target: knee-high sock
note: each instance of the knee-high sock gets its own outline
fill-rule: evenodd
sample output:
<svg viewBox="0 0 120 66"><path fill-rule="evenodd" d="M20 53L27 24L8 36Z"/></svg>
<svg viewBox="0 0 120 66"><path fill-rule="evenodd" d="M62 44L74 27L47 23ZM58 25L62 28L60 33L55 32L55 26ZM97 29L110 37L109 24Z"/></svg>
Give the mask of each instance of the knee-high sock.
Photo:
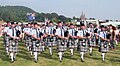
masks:
<svg viewBox="0 0 120 66"><path fill-rule="evenodd" d="M46 47L42 46L43 51L45 51L44 47L45 48Z"/></svg>
<svg viewBox="0 0 120 66"><path fill-rule="evenodd" d="M49 47L50 55L52 55L52 49L53 48Z"/></svg>
<svg viewBox="0 0 120 66"><path fill-rule="evenodd" d="M105 58L105 53L102 53L102 59L104 62Z"/></svg>
<svg viewBox="0 0 120 66"><path fill-rule="evenodd" d="M6 47L6 51L7 55L9 52L8 51L8 47Z"/></svg>
<svg viewBox="0 0 120 66"><path fill-rule="evenodd" d="M90 52L91 54L92 52L92 47L89 48Z"/></svg>
<svg viewBox="0 0 120 66"><path fill-rule="evenodd" d="M14 58L14 53L12 52L11 51L10 56L11 60L14 61L13 56Z"/></svg>
<svg viewBox="0 0 120 66"><path fill-rule="evenodd" d="M34 52L34 57L36 61L37 59L37 54L38 56L37 52Z"/></svg>
<svg viewBox="0 0 120 66"><path fill-rule="evenodd" d="M116 45L118 45L118 41L116 39L115 41Z"/></svg>
<svg viewBox="0 0 120 66"><path fill-rule="evenodd" d="M59 60L62 60L62 52L57 53L59 54Z"/></svg>
<svg viewBox="0 0 120 66"><path fill-rule="evenodd" d="M14 58L16 58L17 53L14 53Z"/></svg>
<svg viewBox="0 0 120 66"><path fill-rule="evenodd" d="M27 46L28 52L29 50L29 46Z"/></svg>
<svg viewBox="0 0 120 66"><path fill-rule="evenodd" d="M32 50L31 52L30 50L31 56L33 54Z"/></svg>
<svg viewBox="0 0 120 66"><path fill-rule="evenodd" d="M81 55L81 59L84 60L84 52L80 52Z"/></svg>
<svg viewBox="0 0 120 66"><path fill-rule="evenodd" d="M72 56L73 54L73 49L70 49Z"/></svg>

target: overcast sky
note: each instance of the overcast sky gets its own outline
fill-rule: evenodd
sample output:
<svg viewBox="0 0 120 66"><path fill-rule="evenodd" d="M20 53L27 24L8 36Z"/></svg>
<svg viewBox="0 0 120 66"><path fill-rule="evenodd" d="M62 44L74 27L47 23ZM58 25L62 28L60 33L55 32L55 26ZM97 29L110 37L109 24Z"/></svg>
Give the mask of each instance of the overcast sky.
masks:
<svg viewBox="0 0 120 66"><path fill-rule="evenodd" d="M14 5L25 6L31 8L36 11L42 13L40 12L49 13L54 12L59 14L60 16L61 14L66 16L67 17L71 17L75 16L80 17L80 16L82 12L83 11L86 15L86 17L94 17L98 19L120 19L120 0L0 0L0 5L12 5L16 6Z"/></svg>

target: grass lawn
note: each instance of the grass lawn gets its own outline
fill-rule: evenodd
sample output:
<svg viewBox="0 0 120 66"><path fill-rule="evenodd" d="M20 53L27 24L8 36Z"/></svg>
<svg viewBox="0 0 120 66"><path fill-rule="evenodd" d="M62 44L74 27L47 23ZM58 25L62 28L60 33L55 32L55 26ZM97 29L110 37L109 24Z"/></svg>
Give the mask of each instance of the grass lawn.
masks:
<svg viewBox="0 0 120 66"><path fill-rule="evenodd" d="M15 63L10 63L10 60L8 56L6 55L5 50L2 39L0 37L0 66L120 66L120 45L116 47L118 48L114 51L112 51L110 50L106 55L105 62L102 62L101 57L101 53L97 51L99 50L95 48L93 50L93 56L90 56L88 52L85 56L85 61L83 64L80 60L80 56L78 52L76 50L74 56L72 57L71 58L69 50L65 52L63 60L64 61L60 63L59 60L57 53L56 49L55 51L54 49L54 53L52 57L49 54L48 50L47 50L39 55L39 58L38 63L34 63L34 59L32 55L31 57L30 54L27 50L24 44L22 43L19 44L19 51L17 57L17 61L13 62Z"/></svg>

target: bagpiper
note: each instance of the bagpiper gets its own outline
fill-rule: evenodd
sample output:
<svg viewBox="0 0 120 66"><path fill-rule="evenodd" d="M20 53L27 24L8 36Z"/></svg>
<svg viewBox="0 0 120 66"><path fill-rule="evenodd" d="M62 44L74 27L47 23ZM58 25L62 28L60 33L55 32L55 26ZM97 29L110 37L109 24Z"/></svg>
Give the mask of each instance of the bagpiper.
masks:
<svg viewBox="0 0 120 66"><path fill-rule="evenodd" d="M102 61L106 60L105 59L105 53L107 53L109 49L108 43L109 45L109 39L107 38L107 34L105 28L106 27L102 25L101 27L101 31L99 33L100 41L99 48L99 52L103 53L101 54L102 58Z"/></svg>
<svg viewBox="0 0 120 66"><path fill-rule="evenodd" d="M58 49L59 53L58 52L60 62L62 62L63 58L62 57L64 53L64 52L67 48L67 42L68 38L69 37L65 36L65 31L62 26L62 22L58 22L58 26L57 24L58 27L57 27L55 35L57 36Z"/></svg>
<svg viewBox="0 0 120 66"><path fill-rule="evenodd" d="M46 26L47 25L43 24L41 30L42 34L43 32L43 37L42 41L44 42L42 47L44 52L45 50L46 45L47 43L47 39L46 30Z"/></svg>
<svg viewBox="0 0 120 66"><path fill-rule="evenodd" d="M14 22L11 22L11 26L8 30L7 35L9 35L10 39L9 37L9 46L8 44L9 48L8 46L9 49L8 50L10 54L11 62L12 64L16 59L16 57L18 49L18 39L20 39L20 35L18 31L17 33L17 29L16 31Z"/></svg>
<svg viewBox="0 0 120 66"><path fill-rule="evenodd" d="M9 35L7 35L7 32L10 27L10 23L11 22L7 21L7 25L5 27L3 31L4 37L4 43L7 55L9 55L8 49L9 41Z"/></svg>
<svg viewBox="0 0 120 66"><path fill-rule="evenodd" d="M74 25L72 24L70 24L70 27L68 31L69 38L68 45L69 49L70 47L71 55L75 54L74 53L74 49L77 48L77 36L76 38L77 34L76 36L77 32L74 28Z"/></svg>
<svg viewBox="0 0 120 66"><path fill-rule="evenodd" d="M49 25L46 29L47 41L47 45L49 48L50 55L52 55L53 54L52 49L52 47L57 45L56 42L55 29L53 25L53 21L52 23L50 20Z"/></svg>
<svg viewBox="0 0 120 66"><path fill-rule="evenodd" d="M81 24L80 29L79 29L77 34L78 42L78 51L80 52L81 56L81 62L84 62L84 55L88 50L88 39L90 36L86 29L84 24Z"/></svg>
<svg viewBox="0 0 120 66"><path fill-rule="evenodd" d="M32 48L34 49L32 49L34 56L34 62L36 62L37 64L38 58L38 53L41 52L42 52L42 43L43 43L41 39L43 34L42 33L39 29L39 24L35 23L34 22L34 27L36 27L32 30L31 34L32 32L31 36L32 34Z"/></svg>
<svg viewBox="0 0 120 66"><path fill-rule="evenodd" d="M32 40L31 35L31 30L32 32L31 24L29 22L24 29L23 30L23 31L25 35L25 44L28 50L29 51L33 50L31 49L32 43L32 42L31 38Z"/></svg>
<svg viewBox="0 0 120 66"><path fill-rule="evenodd" d="M90 38L88 40L89 47L90 55L91 57L92 55L93 46L96 46L96 35L94 33L94 27L92 23L89 23L89 28L87 28L87 30L90 34Z"/></svg>

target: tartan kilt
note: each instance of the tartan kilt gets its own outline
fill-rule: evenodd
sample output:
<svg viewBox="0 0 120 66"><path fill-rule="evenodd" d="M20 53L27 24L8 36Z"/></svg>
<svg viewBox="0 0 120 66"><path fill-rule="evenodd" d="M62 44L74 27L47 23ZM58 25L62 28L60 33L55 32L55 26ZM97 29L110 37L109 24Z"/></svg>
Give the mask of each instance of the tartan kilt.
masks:
<svg viewBox="0 0 120 66"><path fill-rule="evenodd" d="M10 46L9 45L9 36L5 36L4 39L5 48L6 47Z"/></svg>
<svg viewBox="0 0 120 66"><path fill-rule="evenodd" d="M78 51L83 52L87 52L88 50L88 46L87 41L84 45L83 42L84 41L79 41L78 44Z"/></svg>
<svg viewBox="0 0 120 66"><path fill-rule="evenodd" d="M65 52L63 51L67 50L67 40L64 40L58 39L58 51L60 51ZM62 43L63 43L63 44L62 45Z"/></svg>
<svg viewBox="0 0 120 66"><path fill-rule="evenodd" d="M109 50L108 42L104 41L105 42L101 42L100 46L99 49L100 47L100 52L102 52L107 53Z"/></svg>
<svg viewBox="0 0 120 66"><path fill-rule="evenodd" d="M28 36L26 34L25 38L25 42L26 46L28 46L29 40Z"/></svg>
<svg viewBox="0 0 120 66"><path fill-rule="evenodd" d="M71 40L71 38L68 42L68 47L74 49L72 48L77 48L77 45L78 41L76 40Z"/></svg>
<svg viewBox="0 0 120 66"><path fill-rule="evenodd" d="M43 43L45 46L47 42L47 38L43 38L42 41L45 43Z"/></svg>
<svg viewBox="0 0 120 66"><path fill-rule="evenodd" d="M57 41L55 36L53 39L53 41L50 41L50 38L47 38L47 42L46 45L50 47L55 46L57 46Z"/></svg>
<svg viewBox="0 0 120 66"><path fill-rule="evenodd" d="M40 41L33 41L32 44L33 42L33 47L32 48L33 52L41 52L42 50L42 43L44 42ZM37 45L38 44L40 45Z"/></svg>
<svg viewBox="0 0 120 66"><path fill-rule="evenodd" d="M88 41L89 47L94 46L96 46L96 40L91 40L91 37Z"/></svg>
<svg viewBox="0 0 120 66"><path fill-rule="evenodd" d="M9 52L17 52L18 50L18 40L10 40L9 46L8 49ZM14 42L14 46L13 44Z"/></svg>

